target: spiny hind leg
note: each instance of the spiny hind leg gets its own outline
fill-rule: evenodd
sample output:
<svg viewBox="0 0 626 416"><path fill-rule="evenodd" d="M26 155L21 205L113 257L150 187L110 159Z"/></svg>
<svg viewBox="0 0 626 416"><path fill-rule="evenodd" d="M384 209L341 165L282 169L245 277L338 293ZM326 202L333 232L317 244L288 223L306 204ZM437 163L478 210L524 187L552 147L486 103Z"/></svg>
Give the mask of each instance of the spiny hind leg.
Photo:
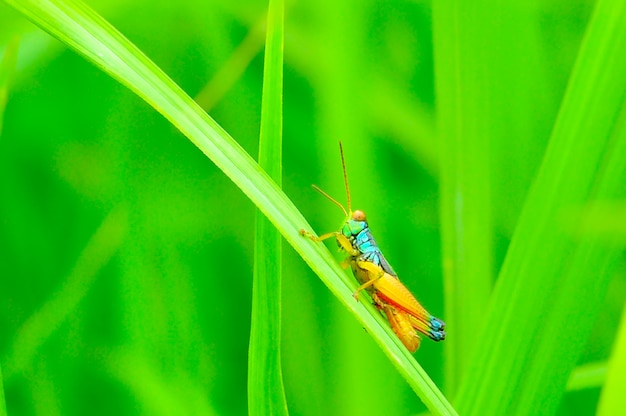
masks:
<svg viewBox="0 0 626 416"><path fill-rule="evenodd" d="M360 286L357 289L353 294L353 297L358 301L359 296L360 292L366 289L375 284L377 280L384 276L384 272L382 268L378 266L373 263L365 261L357 261L357 266L361 269L366 271L368 275L369 279L364 283Z"/></svg>

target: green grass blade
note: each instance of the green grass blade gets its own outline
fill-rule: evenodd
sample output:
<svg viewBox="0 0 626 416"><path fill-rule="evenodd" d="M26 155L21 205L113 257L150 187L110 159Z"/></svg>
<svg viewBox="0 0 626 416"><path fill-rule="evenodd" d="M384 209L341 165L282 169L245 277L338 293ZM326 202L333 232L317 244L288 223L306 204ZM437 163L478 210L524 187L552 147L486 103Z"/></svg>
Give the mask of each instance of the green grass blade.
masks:
<svg viewBox="0 0 626 416"><path fill-rule="evenodd" d="M177 380L186 388L183 393L172 387L172 380L167 378L162 372L159 363L155 363L144 351L126 347L119 347L107 354L108 363L107 368L108 372L126 388L139 398L140 407L135 412L157 416L167 416L175 414L197 414L205 416L219 415L207 402L204 391L194 382Z"/></svg>
<svg viewBox="0 0 626 416"><path fill-rule="evenodd" d="M445 320L452 335L446 340L446 392L453 394L468 365L468 360L479 344L476 333L484 322L484 306L488 303L493 281L493 235L491 222L490 166L490 150L494 127L492 122L497 91L489 66L485 64L485 57L496 44L488 32L493 28L484 23L494 20L497 9L490 7L481 7L472 2L433 2L438 127L441 138L440 187L441 191L442 255L446 301Z"/></svg>
<svg viewBox="0 0 626 416"><path fill-rule="evenodd" d="M248 414L253 415L288 415L282 377L281 364L281 283L282 254L281 249L282 239L280 234L267 218L258 212L256 220L256 228L250 344L249 350L248 385ZM282 0L270 0L267 21L267 36L265 53L259 153L259 164L280 187L282 180L282 105L284 25L284 5Z"/></svg>
<svg viewBox="0 0 626 416"><path fill-rule="evenodd" d="M601 416L620 414L626 407L626 397L624 397L624 387L626 384L626 308L624 308L618 333L609 362L606 377L606 381L603 388L599 402L597 414Z"/></svg>
<svg viewBox="0 0 626 416"><path fill-rule="evenodd" d="M8 43L1 61L0 62L0 136L2 132L4 113L8 97L8 92L10 87L10 83L17 64L17 58L20 40L18 37L13 37Z"/></svg>
<svg viewBox="0 0 626 416"><path fill-rule="evenodd" d="M453 408L409 352L404 348L380 315L372 306L355 302L352 293L356 285L348 287L343 282L344 273L325 247L302 237L298 230L311 228L293 204L257 163L209 116L148 58L95 12L80 2L3 0L36 24L68 45L134 92L160 112L221 169L247 196L273 224L345 307L349 310L381 347L393 364L431 411L436 414L456 414Z"/></svg>
<svg viewBox="0 0 626 416"><path fill-rule="evenodd" d="M568 381L566 389L570 391L580 390L590 388L597 388L603 385L605 381L607 372L607 362L593 362L595 363L590 363L579 366L573 371Z"/></svg>
<svg viewBox="0 0 626 416"><path fill-rule="evenodd" d="M370 96L368 111L372 121L378 128L391 133L402 147L414 160L418 160L423 167L434 177L439 177L439 154L441 150L437 138L437 131L433 118L428 108L414 99L408 91L396 87L391 80L376 78L368 83L371 89L369 92ZM381 112L382 107L385 111Z"/></svg>
<svg viewBox="0 0 626 416"><path fill-rule="evenodd" d="M259 19L250 29L246 37L237 47L233 52L227 61L212 78L209 82L193 99L206 111L210 113L213 108L219 103L226 94L241 77L252 61L263 47L264 32L266 25L266 19Z"/></svg>
<svg viewBox="0 0 626 416"><path fill-rule="evenodd" d="M540 170L525 205L499 278L481 339L483 346L471 364L469 372L460 389L459 406L463 414L497 415L506 414L552 414L559 403L569 375L577 360L591 329L596 312L600 309L611 275L611 268L620 248L597 236L577 237L559 224L564 212L595 200L624 198L626 173L626 109L624 105L626 90L626 55L620 52L626 49L626 5L620 0L601 0L597 4L589 25Z"/></svg>
<svg viewBox="0 0 626 416"><path fill-rule="evenodd" d="M3 118L7 100L11 75L15 67L17 60L17 54L19 43L19 39L15 38L8 44L1 62L0 63L0 137L2 132ZM2 367L0 365L0 416L6 416L6 408L4 392Z"/></svg>
<svg viewBox="0 0 626 416"><path fill-rule="evenodd" d="M110 260L122 244L126 228L127 217L126 207L118 206L110 212L92 236L79 256L73 269L58 292L51 298L21 326L16 335L5 365L5 373L7 380L28 368L37 351L44 343L72 313L87 294L99 272Z"/></svg>
<svg viewBox="0 0 626 416"><path fill-rule="evenodd" d="M7 414L6 409L6 405L4 392L3 379L2 368L0 365L0 416L6 416Z"/></svg>
<svg viewBox="0 0 626 416"><path fill-rule="evenodd" d="M564 224L581 235L593 235L621 243L622 245L626 245L626 222L622 219L626 218L626 199L619 201L599 201L595 203L586 205L577 210L572 210L564 219Z"/></svg>

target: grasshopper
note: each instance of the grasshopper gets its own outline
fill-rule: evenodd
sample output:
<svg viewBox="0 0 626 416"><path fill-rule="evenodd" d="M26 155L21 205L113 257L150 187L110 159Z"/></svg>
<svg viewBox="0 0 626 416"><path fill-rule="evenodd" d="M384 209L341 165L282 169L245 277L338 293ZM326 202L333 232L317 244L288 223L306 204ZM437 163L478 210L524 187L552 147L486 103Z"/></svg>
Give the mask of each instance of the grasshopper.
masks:
<svg viewBox="0 0 626 416"><path fill-rule="evenodd" d="M340 249L346 252L348 256L342 265L346 267L350 265L355 277L361 284L354 293L354 297L358 302L360 292L365 290L369 292L376 307L385 314L394 332L409 351L415 352L420 345L420 338L416 330L435 341L445 340L445 323L432 315L419 303L408 289L400 281L397 275L381 251L370 230L365 213L360 210L352 211L349 187L342 145L340 141L340 150L347 197L348 211L341 204L314 184L313 188L342 210L345 216L344 224L340 231L327 233L317 237L304 230L300 230L301 235L308 237L314 241L321 242L334 236Z"/></svg>

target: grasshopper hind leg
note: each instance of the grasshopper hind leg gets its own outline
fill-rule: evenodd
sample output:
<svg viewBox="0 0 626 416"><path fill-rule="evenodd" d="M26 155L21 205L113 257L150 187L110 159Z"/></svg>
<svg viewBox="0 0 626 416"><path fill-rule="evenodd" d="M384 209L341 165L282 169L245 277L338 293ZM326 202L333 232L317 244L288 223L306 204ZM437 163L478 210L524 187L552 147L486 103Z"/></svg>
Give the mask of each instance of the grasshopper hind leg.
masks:
<svg viewBox="0 0 626 416"><path fill-rule="evenodd" d="M359 272L360 278L359 280L364 282L356 289L352 296L358 301L360 292L369 288L376 283L377 280L384 276L384 271L378 266L370 262L362 261L356 261L356 266ZM361 277L366 276L366 278Z"/></svg>

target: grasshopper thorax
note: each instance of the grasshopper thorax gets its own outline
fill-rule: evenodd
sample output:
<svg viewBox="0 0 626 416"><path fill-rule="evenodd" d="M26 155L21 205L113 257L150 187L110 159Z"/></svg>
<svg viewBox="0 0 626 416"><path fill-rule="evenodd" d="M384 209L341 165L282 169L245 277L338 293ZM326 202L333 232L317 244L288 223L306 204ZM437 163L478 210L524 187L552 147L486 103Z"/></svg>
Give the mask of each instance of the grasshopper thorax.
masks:
<svg viewBox="0 0 626 416"><path fill-rule="evenodd" d="M349 217L342 228L341 232L345 237L350 238L355 236L368 227L366 216L364 212L360 210L355 210Z"/></svg>

